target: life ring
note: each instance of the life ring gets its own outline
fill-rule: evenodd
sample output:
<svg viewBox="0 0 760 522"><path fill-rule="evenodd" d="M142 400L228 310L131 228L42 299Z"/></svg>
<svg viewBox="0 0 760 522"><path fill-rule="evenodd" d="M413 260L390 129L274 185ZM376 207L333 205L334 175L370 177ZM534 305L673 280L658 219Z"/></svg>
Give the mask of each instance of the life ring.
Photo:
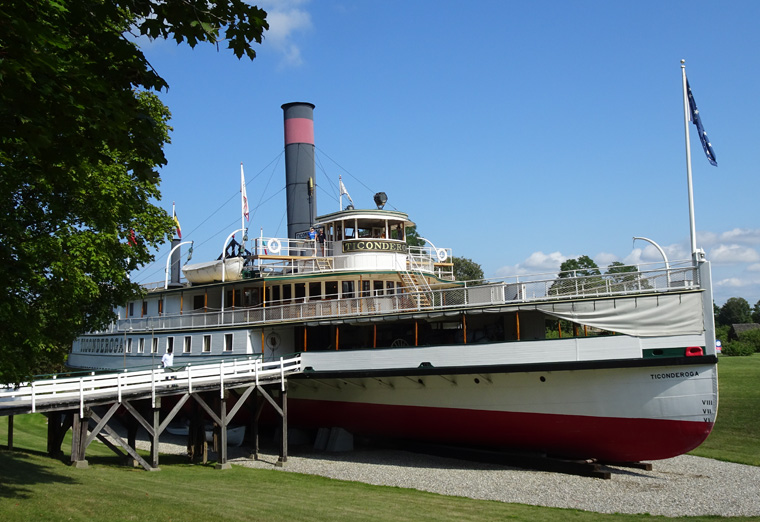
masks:
<svg viewBox="0 0 760 522"><path fill-rule="evenodd" d="M437 249L436 254L436 256L439 262L445 262L448 256L447 257L447 253L444 249L440 248L442 249Z"/></svg>
<svg viewBox="0 0 760 522"><path fill-rule="evenodd" d="M281 249L281 244L278 238L273 238L268 241L268 242L267 246L269 251L274 254L278 254L279 253Z"/></svg>
<svg viewBox="0 0 760 522"><path fill-rule="evenodd" d="M276 332L272 332L266 336L265 342L267 347L274 350L280 346L281 342L280 335Z"/></svg>

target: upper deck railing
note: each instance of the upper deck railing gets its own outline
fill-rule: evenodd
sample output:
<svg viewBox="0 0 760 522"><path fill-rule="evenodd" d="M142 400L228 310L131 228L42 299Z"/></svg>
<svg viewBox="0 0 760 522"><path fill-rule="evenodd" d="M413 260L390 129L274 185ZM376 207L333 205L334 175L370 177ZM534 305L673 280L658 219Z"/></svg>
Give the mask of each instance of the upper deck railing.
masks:
<svg viewBox="0 0 760 522"><path fill-rule="evenodd" d="M255 325L263 323L371 316L420 311L437 311L562 300L636 295L699 288L699 271L689 261L671 263L669 270L655 264L646 269L640 267L614 267L612 273L590 273L575 271L558 274L541 274L529 276L513 276L505 279L464 282L455 287L433 286L423 291L411 291L399 286L393 294L384 289L360 291L348 296L329 295L315 299L293 299L287 302L270 302L253 307L239 307L222 310L209 309L178 314L118 320L102 333L116 333L178 329L200 329L217 326Z"/></svg>

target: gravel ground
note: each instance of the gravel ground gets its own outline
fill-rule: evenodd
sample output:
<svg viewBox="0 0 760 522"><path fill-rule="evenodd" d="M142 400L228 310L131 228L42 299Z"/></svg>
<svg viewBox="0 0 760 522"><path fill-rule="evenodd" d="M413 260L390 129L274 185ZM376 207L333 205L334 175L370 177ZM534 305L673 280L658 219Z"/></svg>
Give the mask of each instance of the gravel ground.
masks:
<svg viewBox="0 0 760 522"><path fill-rule="evenodd" d="M310 474L363 483L410 488L447 495L551 507L570 508L605 513L648 513L652 515L677 516L715 515L722 516L760 516L760 467L729 463L689 455L653 462L653 471L636 470L619 467L609 467L613 477L608 480L506 467L418 454L398 450L362 449L341 453L329 453L298 450L292 453L283 467L276 467L277 454L264 450L257 462L247 458L248 448L228 448L228 462L247 467ZM168 440L159 448L162 453L185 453L181 440Z"/></svg>

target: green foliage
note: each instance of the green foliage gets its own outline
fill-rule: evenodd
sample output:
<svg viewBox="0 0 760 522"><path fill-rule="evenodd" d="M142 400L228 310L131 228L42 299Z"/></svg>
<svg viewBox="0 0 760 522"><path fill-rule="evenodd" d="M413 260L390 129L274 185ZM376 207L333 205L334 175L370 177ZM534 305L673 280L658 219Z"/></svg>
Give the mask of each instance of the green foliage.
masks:
<svg viewBox="0 0 760 522"><path fill-rule="evenodd" d="M426 242L422 239L417 230L415 225L405 228L406 239L407 245L420 247L424 246Z"/></svg>
<svg viewBox="0 0 760 522"><path fill-rule="evenodd" d="M760 329L755 329L753 330L749 330L744 332L739 335L739 340L752 346L754 352L760 353Z"/></svg>
<svg viewBox="0 0 760 522"><path fill-rule="evenodd" d="M169 111L152 92L167 86L127 34L131 28L151 37L170 37L193 46L202 41L217 43L221 26L234 54L254 58L251 41L261 42L265 12L236 0L186 0L177 3L154 0L11 0L0 4L0 277L0 383L20 382L32 374L50 372L62 363L73 339L83 331L100 328L113 318L113 307L135 297L140 289L128 280L127 273L152 259L151 251L167 237L173 227L166 212L154 204L160 197L158 168L166 163L162 147L169 141ZM137 244L129 242L133 230Z"/></svg>
<svg viewBox="0 0 760 522"><path fill-rule="evenodd" d="M728 356L748 356L752 355L755 351L755 347L751 343L744 341L740 340L738 341L731 341L723 345L722 354Z"/></svg>
<svg viewBox="0 0 760 522"><path fill-rule="evenodd" d="M723 346L729 342L729 336L730 326L724 325L720 326L716 325L715 330L715 337L720 340Z"/></svg>
<svg viewBox="0 0 760 522"><path fill-rule="evenodd" d="M619 292L637 290L651 288L651 284L646 279L642 279L638 270L635 266L625 265L619 261L615 261L609 265L606 274L606 278L610 291Z"/></svg>
<svg viewBox="0 0 760 522"><path fill-rule="evenodd" d="M461 281L480 282L484 279L484 274L482 268L479 264L468 258L454 256L452 259L454 276L456 280Z"/></svg>
<svg viewBox="0 0 760 522"><path fill-rule="evenodd" d="M758 301L754 306L751 314L752 322L759 323L760 323L760 301Z"/></svg>
<svg viewBox="0 0 760 522"><path fill-rule="evenodd" d="M744 298L738 297L730 297L721 308L716 318L717 324L726 325L748 323L752 322L751 312L749 304Z"/></svg>
<svg viewBox="0 0 760 522"><path fill-rule="evenodd" d="M556 280L549 289L549 295L565 295L582 294L599 287L602 283L601 273L597 265L590 257L584 255L574 259L568 259L561 264L559 273Z"/></svg>

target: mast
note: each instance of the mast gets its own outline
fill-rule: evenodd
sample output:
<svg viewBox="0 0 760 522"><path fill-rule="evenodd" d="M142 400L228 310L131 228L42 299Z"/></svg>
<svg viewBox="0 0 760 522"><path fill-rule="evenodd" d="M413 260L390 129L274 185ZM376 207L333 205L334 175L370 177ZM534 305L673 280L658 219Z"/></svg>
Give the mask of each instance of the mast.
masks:
<svg viewBox="0 0 760 522"><path fill-rule="evenodd" d="M696 265L697 259L696 233L694 207L691 156L689 133L690 109L685 68L685 60L681 60L682 80L684 111L685 138L687 177L687 182L690 229L690 246L693 261Z"/></svg>

